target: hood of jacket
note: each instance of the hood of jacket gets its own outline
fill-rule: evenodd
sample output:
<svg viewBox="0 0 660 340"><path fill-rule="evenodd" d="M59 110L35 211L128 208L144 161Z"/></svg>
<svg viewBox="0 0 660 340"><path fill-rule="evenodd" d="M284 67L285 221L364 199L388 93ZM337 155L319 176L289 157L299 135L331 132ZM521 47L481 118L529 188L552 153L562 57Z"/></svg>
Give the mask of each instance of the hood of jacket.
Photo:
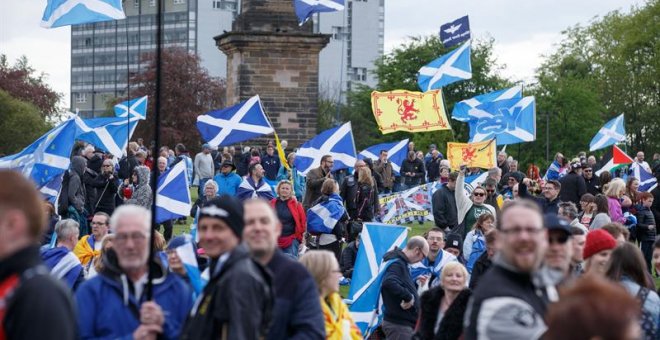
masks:
<svg viewBox="0 0 660 340"><path fill-rule="evenodd" d="M85 171L86 165L87 167L87 159L81 156L75 156L72 158L71 165L71 169L76 173L82 178L83 175Z"/></svg>
<svg viewBox="0 0 660 340"><path fill-rule="evenodd" d="M134 171L136 171L138 176L138 185L141 186L149 183L150 171L148 167L144 166L137 166Z"/></svg>

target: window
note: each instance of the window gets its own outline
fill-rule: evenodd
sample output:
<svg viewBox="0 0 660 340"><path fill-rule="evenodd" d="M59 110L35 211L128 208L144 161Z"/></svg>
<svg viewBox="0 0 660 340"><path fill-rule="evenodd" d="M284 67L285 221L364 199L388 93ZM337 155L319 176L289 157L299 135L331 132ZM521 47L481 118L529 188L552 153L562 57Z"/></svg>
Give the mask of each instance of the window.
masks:
<svg viewBox="0 0 660 340"><path fill-rule="evenodd" d="M342 40L347 37L348 33L346 31L345 27L339 26L332 26L332 38L336 40Z"/></svg>
<svg viewBox="0 0 660 340"><path fill-rule="evenodd" d="M173 3L176 4L184 4L185 2L185 0L174 0Z"/></svg>
<svg viewBox="0 0 660 340"><path fill-rule="evenodd" d="M76 93L76 102L79 103L86 103L87 101L86 93Z"/></svg>
<svg viewBox="0 0 660 340"><path fill-rule="evenodd" d="M140 0L134 0L134 8L139 8L140 6Z"/></svg>

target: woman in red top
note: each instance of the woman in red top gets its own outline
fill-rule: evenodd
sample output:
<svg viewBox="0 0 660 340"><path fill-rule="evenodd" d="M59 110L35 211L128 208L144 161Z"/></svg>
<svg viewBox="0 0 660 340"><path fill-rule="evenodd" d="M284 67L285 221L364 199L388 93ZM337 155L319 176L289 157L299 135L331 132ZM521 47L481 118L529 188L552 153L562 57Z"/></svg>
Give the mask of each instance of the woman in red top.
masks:
<svg viewBox="0 0 660 340"><path fill-rule="evenodd" d="M273 207L282 226L282 231L278 241L279 248L285 253L297 259L300 245L302 241L304 233L306 229L306 215L301 203L298 202L293 193L293 186L291 182L287 180L282 180L277 184L276 191L278 197L271 200L271 206Z"/></svg>

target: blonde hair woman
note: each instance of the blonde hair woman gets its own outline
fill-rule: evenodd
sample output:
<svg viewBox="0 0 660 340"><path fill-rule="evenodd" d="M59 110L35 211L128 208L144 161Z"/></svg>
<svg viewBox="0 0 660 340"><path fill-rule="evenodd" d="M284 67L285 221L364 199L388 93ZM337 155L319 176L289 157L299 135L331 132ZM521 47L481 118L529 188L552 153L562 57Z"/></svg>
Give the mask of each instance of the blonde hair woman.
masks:
<svg viewBox="0 0 660 340"><path fill-rule="evenodd" d="M320 295L322 309L324 314L326 333L326 339L339 340L350 339L355 340L362 339L362 336L351 316L346 305L339 294L339 281L341 274L337 260L332 252L323 250L306 252L299 260L311 274L315 281Z"/></svg>
<svg viewBox="0 0 660 340"><path fill-rule="evenodd" d="M115 240L115 234L108 234L104 236L101 242L101 248L99 256L98 256L93 259L93 264L90 268L86 279L89 279L95 276L103 270L104 266L103 262L104 256L109 256L105 254L107 254L109 249L112 249L114 238Z"/></svg>
<svg viewBox="0 0 660 340"><path fill-rule="evenodd" d="M626 185L624 181L620 178L614 178L609 184L604 193L607 196L608 200L609 215L612 222L618 222L625 225L626 219L623 215L620 200L626 191Z"/></svg>

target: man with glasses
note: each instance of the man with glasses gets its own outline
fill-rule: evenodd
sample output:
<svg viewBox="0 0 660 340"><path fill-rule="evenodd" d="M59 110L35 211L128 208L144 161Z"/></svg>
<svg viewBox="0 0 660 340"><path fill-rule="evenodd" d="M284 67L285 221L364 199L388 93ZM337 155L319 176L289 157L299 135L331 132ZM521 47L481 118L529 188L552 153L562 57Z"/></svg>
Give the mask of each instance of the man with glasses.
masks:
<svg viewBox="0 0 660 340"><path fill-rule="evenodd" d="M545 265L557 274L557 281L563 281L571 276L571 268L573 253L573 247L571 227L568 222L554 214L548 214L544 216L544 225L547 230L548 246L545 256Z"/></svg>
<svg viewBox="0 0 660 340"><path fill-rule="evenodd" d="M104 267L98 275L81 285L76 293L79 315L79 336L84 339L95 338L131 338L135 339L178 338L183 324L192 306L192 292L178 276L169 274L166 268L156 259L149 263L151 212L143 207L132 205L123 205L116 209L110 220L110 227L115 236L112 255L105 258ZM149 266L154 272L152 291L154 300L147 301L145 290L147 285Z"/></svg>
<svg viewBox="0 0 660 340"><path fill-rule="evenodd" d="M425 235L429 248L429 253L421 261L411 264L410 269L413 281L420 287L426 286L428 288L438 286L440 274L446 264L453 261L457 261L457 257L444 250L445 246L445 234L443 230L437 227L432 227Z"/></svg>
<svg viewBox="0 0 660 340"><path fill-rule="evenodd" d="M592 167L587 164L583 169L583 176L586 186L586 191L591 194L595 196L601 193L601 189L600 180L598 176L594 176L594 171Z"/></svg>
<svg viewBox="0 0 660 340"><path fill-rule="evenodd" d="M305 210L311 208L311 204L317 200L321 195L321 189L323 182L327 179L334 179L331 171L334 165L333 159L331 155L324 155L321 159L319 167L311 170L307 173L306 180L306 191L303 200L303 206Z"/></svg>
<svg viewBox="0 0 660 340"><path fill-rule="evenodd" d="M387 268L384 273L381 291L384 307L384 317L382 327L387 339L400 340L411 339L413 335L413 330L417 321L419 310L419 299L415 285L407 265L418 262L429 255L429 244L422 236L414 236L409 239L404 250L396 248L384 255L383 262L392 261Z"/></svg>
<svg viewBox="0 0 660 340"><path fill-rule="evenodd" d="M108 234L110 216L103 212L97 212L93 217L91 223L92 234L83 236L77 243L73 251L78 258L85 269L87 271L93 262L93 259L100 255L102 239Z"/></svg>
<svg viewBox="0 0 660 340"><path fill-rule="evenodd" d="M549 302L556 300L558 296L554 285L545 283L539 276L539 270L547 248L548 234L543 224L543 219L538 205L528 200L510 202L505 205L497 222L498 237L496 241L498 251L493 260L493 265L483 276L474 292L466 314L466 322L465 339L537 339L545 332L546 326L543 318Z"/></svg>
<svg viewBox="0 0 660 340"><path fill-rule="evenodd" d="M519 196L524 199L529 199L535 201L541 209L543 214L553 213L554 214L558 214L560 200L558 196L562 185L556 180L548 180L542 188L542 196L538 197L532 196L528 191L528 186L532 184L530 178L525 178L519 185Z"/></svg>

